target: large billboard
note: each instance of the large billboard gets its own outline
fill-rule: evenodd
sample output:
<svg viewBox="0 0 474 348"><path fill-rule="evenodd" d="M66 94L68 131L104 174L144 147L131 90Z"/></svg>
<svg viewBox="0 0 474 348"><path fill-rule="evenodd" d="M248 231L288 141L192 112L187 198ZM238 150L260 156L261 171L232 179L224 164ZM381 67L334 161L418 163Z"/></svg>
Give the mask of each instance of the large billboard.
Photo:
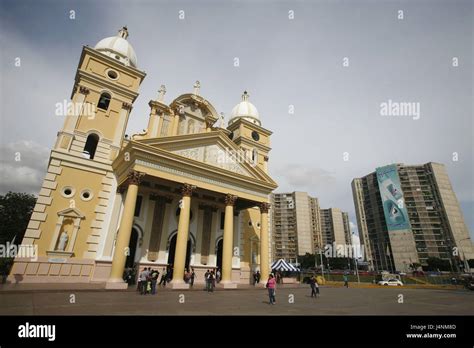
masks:
<svg viewBox="0 0 474 348"><path fill-rule="evenodd" d="M377 179L383 206L383 209L388 231L402 230L409 229L410 225L404 199L396 164L381 167L376 169Z"/></svg>

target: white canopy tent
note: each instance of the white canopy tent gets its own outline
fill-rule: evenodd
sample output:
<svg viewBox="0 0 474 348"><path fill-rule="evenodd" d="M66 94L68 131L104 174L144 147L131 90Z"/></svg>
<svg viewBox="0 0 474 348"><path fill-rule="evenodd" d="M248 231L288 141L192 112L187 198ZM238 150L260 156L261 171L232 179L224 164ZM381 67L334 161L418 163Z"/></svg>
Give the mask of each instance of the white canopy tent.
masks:
<svg viewBox="0 0 474 348"><path fill-rule="evenodd" d="M271 268L273 270L283 271L296 272L300 270L283 259L280 259L272 263Z"/></svg>

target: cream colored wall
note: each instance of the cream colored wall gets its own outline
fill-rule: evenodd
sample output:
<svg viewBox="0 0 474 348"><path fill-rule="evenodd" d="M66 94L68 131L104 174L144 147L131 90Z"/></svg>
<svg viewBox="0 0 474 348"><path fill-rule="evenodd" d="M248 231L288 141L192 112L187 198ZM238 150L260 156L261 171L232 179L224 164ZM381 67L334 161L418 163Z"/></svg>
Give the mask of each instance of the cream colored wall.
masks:
<svg viewBox="0 0 474 348"><path fill-rule="evenodd" d="M105 260L112 260L114 244L120 221L123 208L123 203L122 196L119 192L114 194L113 205L111 200L108 203L111 210L109 223L107 227L104 226L104 237L101 242L100 253L100 259Z"/></svg>
<svg viewBox="0 0 474 348"><path fill-rule="evenodd" d="M474 247L460 207L459 202L453 189L448 175L444 165L436 163L430 163L441 197L443 206L446 212L448 222L454 238L456 246L460 249L459 254L463 259L463 252L467 259L474 259Z"/></svg>
<svg viewBox="0 0 474 348"><path fill-rule="evenodd" d="M259 262L258 256L260 253L259 249L260 229L258 226L260 225L261 214L258 208L252 208L241 211L241 215L241 254L240 261L242 266L250 268L252 266L251 257L252 257L251 252L256 252L257 258L257 262ZM251 246L251 241L253 241L253 246Z"/></svg>
<svg viewBox="0 0 474 348"><path fill-rule="evenodd" d="M309 197L306 192L295 192L293 193L295 200L296 226L297 231L298 251L298 255L304 255L307 253L313 254L313 240L311 218L311 211Z"/></svg>
<svg viewBox="0 0 474 348"><path fill-rule="evenodd" d="M337 208L331 208L330 211L331 211L333 227L334 239L334 243L336 243L336 245L344 245L345 243L345 239L344 226L342 214L341 210Z"/></svg>
<svg viewBox="0 0 474 348"><path fill-rule="evenodd" d="M105 139L113 140L117 126L119 123L120 119L119 115L122 108L123 101L115 99L117 97L113 92L107 91L111 94L112 98L110 102L108 110L96 109L95 117L80 117L77 126L77 130L84 132L87 132L91 130L98 130ZM88 102L97 105L101 92L92 91L86 96L85 102Z"/></svg>
<svg viewBox="0 0 474 348"><path fill-rule="evenodd" d="M57 212L65 209L71 206L73 201L76 207L85 217L81 224L74 248L74 255L81 258L88 249L87 240L90 234L91 223L94 219L95 215L95 209L99 202L99 193L101 190L103 174L84 171L78 171L72 168L66 167L62 167L61 175L58 175L56 179L56 188L53 193L51 205L46 207L44 214L47 214L46 219L40 226L42 233L41 238L34 243L38 245L40 255L45 255L46 251L50 250L50 246L58 217ZM94 197L89 201L85 201L80 198L81 190L88 189L92 191ZM75 191L74 197L66 198L61 195L62 189L67 186L72 187Z"/></svg>
<svg viewBox="0 0 474 348"><path fill-rule="evenodd" d="M133 74L129 73L125 67L121 67L120 64L115 65L111 67L106 63L102 61L96 57L93 57L87 54L82 62L81 61L80 70L88 72L99 77L105 77L109 67L118 72L119 75L117 80L110 80L125 88L135 92L139 92L138 91L141 81L137 76L133 76Z"/></svg>
<svg viewBox="0 0 474 348"><path fill-rule="evenodd" d="M270 145L270 137L265 134L262 132L257 130L249 127L245 124L242 123L240 126L240 132L241 136L246 137L249 139L252 139L252 132L255 130L257 131L260 137L259 142L264 145L269 147Z"/></svg>

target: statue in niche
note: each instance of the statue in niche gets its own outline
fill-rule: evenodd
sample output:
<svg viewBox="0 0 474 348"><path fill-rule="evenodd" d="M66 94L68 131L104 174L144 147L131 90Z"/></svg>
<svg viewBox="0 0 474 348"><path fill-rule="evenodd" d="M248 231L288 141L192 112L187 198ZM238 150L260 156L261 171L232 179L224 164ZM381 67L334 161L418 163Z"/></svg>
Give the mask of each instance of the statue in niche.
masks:
<svg viewBox="0 0 474 348"><path fill-rule="evenodd" d="M65 251L66 246L69 238L67 232L65 231L63 231L60 236L59 239L59 241L56 250L59 251Z"/></svg>

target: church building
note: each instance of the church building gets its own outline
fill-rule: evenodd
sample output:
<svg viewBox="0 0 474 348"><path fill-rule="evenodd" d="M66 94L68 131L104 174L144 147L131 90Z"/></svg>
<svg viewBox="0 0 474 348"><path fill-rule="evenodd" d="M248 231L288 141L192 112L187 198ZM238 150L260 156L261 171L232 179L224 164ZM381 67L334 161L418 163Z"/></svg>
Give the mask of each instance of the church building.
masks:
<svg viewBox="0 0 474 348"><path fill-rule="evenodd" d="M103 39L94 47L83 47L71 96L72 108L59 132L50 156L47 171L22 244L35 247L38 254L36 258L16 258L9 278L13 281L36 283L62 282L75 283L103 283L107 289L123 289L127 286L123 279L125 268L136 267L138 271L147 266L161 271L167 267L173 267L172 288L185 288L189 285L183 281L185 269L194 269L197 283L204 283L204 273L209 269L221 269L222 287L229 288L251 283L252 273L259 269L262 281L267 279L270 265L269 196L278 186L268 174L271 131L263 128L257 109L249 100L249 94L244 92L239 103L233 108L227 125L211 103L200 94L200 84L197 80L191 93L181 94L169 104L165 102L166 87L162 85L156 99L149 102L148 126L143 132L129 137L125 135L128 121L141 84L146 74L138 68L136 54L128 40L128 32L125 26L116 36Z"/></svg>

